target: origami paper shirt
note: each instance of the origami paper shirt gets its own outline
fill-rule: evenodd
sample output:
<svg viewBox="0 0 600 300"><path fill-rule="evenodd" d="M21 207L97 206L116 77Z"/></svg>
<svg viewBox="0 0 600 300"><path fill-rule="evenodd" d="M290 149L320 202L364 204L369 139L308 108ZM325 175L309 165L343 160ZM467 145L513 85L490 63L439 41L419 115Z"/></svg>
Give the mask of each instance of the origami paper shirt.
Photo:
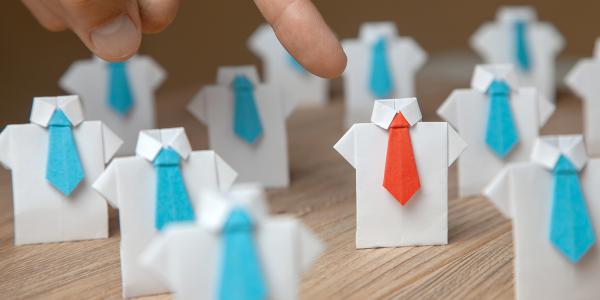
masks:
<svg viewBox="0 0 600 300"><path fill-rule="evenodd" d="M271 84L261 84L258 79L257 70L252 66L242 66L238 67L221 67L218 73L217 84L204 87L193 99L188 105L188 110L200 121L208 127L209 147L221 155L239 174L238 182L258 182L267 187L284 187L289 185L289 174L287 150L287 138L285 121L295 106L294 102L283 97L279 89ZM231 86L233 79L241 75L245 76L254 85L253 94L260 119L262 130L261 135L253 143L249 143L238 135L234 129L235 121L235 102L234 91Z"/></svg>
<svg viewBox="0 0 600 300"><path fill-rule="evenodd" d="M469 146L458 160L458 172L459 194L462 198L480 194L487 183L508 163L528 160L533 142L538 136L540 130L554 111L555 107L533 87L520 87L513 67L509 65L479 65L475 68L471 83L471 87L467 89L456 89L437 110L438 115L457 129ZM517 131L518 141L504 158L496 154L486 141L489 120L490 100L488 92L491 83L496 80L500 80L506 82L510 88L509 102L513 121ZM482 169L482 161L486 164Z"/></svg>
<svg viewBox="0 0 600 300"><path fill-rule="evenodd" d="M470 43L472 48L481 55L487 64L513 64L519 67L516 71L519 81L524 86L535 86L546 97L554 103L556 90L555 73L556 56L564 47L564 39L552 24L537 21L535 9L525 6L508 6L498 9L496 21L483 24L472 37ZM522 46L527 48L520 52L527 52L527 67L523 68L519 62L518 39L519 24L525 25L520 29L525 40Z"/></svg>
<svg viewBox="0 0 600 300"><path fill-rule="evenodd" d="M140 255L150 242L158 233L155 224L157 209L157 174L153 163L160 151L166 147L177 153L181 158L180 165L181 173L189 199L193 202L198 197L200 190L205 188L227 190L236 178L236 172L213 151L192 151L185 132L183 128L171 128L169 129L145 130L139 133L135 156L118 158L113 161L93 185L94 189L100 193L114 207L119 209L121 232L121 264L123 293L123 297L131 297L168 292L167 286L140 265L138 261Z"/></svg>
<svg viewBox="0 0 600 300"><path fill-rule="evenodd" d="M359 37L355 39L348 39L341 41L348 58L347 66L343 75L344 87L344 93L346 104L345 120L347 128L355 123L368 122L375 99L413 97L415 96L415 74L425 63L427 55L413 39L408 37L400 37L393 22L364 23L360 28ZM373 90L373 85L377 86L382 85L381 90L387 90L387 84L373 82L377 78L381 80L386 78L391 79L391 94L379 98ZM374 51L385 51L385 53L374 53ZM378 43L383 46L376 47ZM389 72L389 76L383 75Z"/></svg>
<svg viewBox="0 0 600 300"><path fill-rule="evenodd" d="M109 128L99 121L85 121L78 96L61 96L57 97L40 97L34 98L31 116L29 124L8 125L0 134L0 163L12 172L15 232L15 245L104 238L108 237L108 212L106 202L89 187L104 169L106 163L110 161L122 142ZM49 147L49 131L48 126L52 116L57 110L61 111L72 126L72 135L84 173L83 178L68 196L49 183L46 172Z"/></svg>
<svg viewBox="0 0 600 300"><path fill-rule="evenodd" d="M164 234L155 239L142 256L142 263L147 266L165 281L174 292L177 299L221 299L217 296L222 283L224 251L223 229L232 211L243 210L253 222L253 240L260 264L261 273L265 282L268 299L297 299L300 276L307 269L323 250L323 244L303 224L291 217L283 216L272 217L268 215L268 210L262 191L254 187L245 185L233 188L230 193L223 195L208 191L200 197L198 207L198 220L197 224L175 225L168 228Z"/></svg>
<svg viewBox="0 0 600 300"><path fill-rule="evenodd" d="M123 138L125 142L117 155L130 155L134 153L136 139L140 130L155 128L155 91L166 78L166 73L154 60L147 56L137 55L128 60L123 66L132 98L131 107L120 113L108 104L110 90L111 68L108 62L96 57L89 59L74 62L61 79L59 83L62 88L70 93L80 95L87 120L101 120Z"/></svg>
<svg viewBox="0 0 600 300"><path fill-rule="evenodd" d="M391 247L423 245L441 245L447 243L447 169L467 146L460 136L446 122L421 122L421 114L416 98L404 98L406 99L379 100L375 103L370 123L354 124L334 147L356 170L357 223L356 240L356 248ZM411 126L409 131L420 181L420 188L405 205L401 205L383 185L388 139L388 129L393 119L400 112Z"/></svg>
<svg viewBox="0 0 600 300"><path fill-rule="evenodd" d="M568 136L542 136L535 142L530 161L511 164L501 171L486 188L484 194L500 211L505 216L512 219L515 250L515 273L516 293L517 299L589 299L600 293L598 282L600 275L600 258L598 254L598 243L594 244L577 263L573 262L558 248L551 230L551 216L555 190L553 170L562 156L566 158L578 172L580 186L591 223L596 234L600 232L600 201L600 187L597 182L600 175L600 160L588 158L583 140L579 134ZM561 220L565 225L570 221L566 215ZM563 208L568 199L563 197Z"/></svg>

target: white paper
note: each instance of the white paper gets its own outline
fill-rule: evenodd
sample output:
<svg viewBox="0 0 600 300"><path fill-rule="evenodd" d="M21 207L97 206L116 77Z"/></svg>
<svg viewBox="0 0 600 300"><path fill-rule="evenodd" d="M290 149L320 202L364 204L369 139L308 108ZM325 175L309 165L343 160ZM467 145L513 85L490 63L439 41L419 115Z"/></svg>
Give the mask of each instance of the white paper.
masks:
<svg viewBox="0 0 600 300"><path fill-rule="evenodd" d="M406 205L402 206L383 186L383 182L388 140L388 131L374 123L354 124L334 147L356 170L356 189L357 205L356 248L392 247L426 245L442 245L447 244L448 223L447 218L448 185L447 180L447 169L466 147L465 143L446 122L416 122L410 129L410 135L420 180L421 187ZM411 115L420 114L415 98L410 99L379 100L375 103L373 117L380 116L379 110L391 109L402 112L406 119L411 119Z"/></svg>
<svg viewBox="0 0 600 300"><path fill-rule="evenodd" d="M512 217L515 249L515 272L516 298L521 300L534 299L595 299L600 293L600 268L599 243L594 244L587 254L576 264L572 263L552 245L549 239L549 225L553 188L553 175L547 164L556 159L556 154L564 154L579 166L588 163L579 174L582 189L596 236L600 231L600 188L597 182L600 177L600 160L596 159L587 160L587 156L580 154L584 147L582 136L551 136L540 138L539 143L548 143L533 153L533 161L509 165L494 179L486 189L485 194L508 217ZM552 148L559 153L553 153Z"/></svg>
<svg viewBox="0 0 600 300"><path fill-rule="evenodd" d="M437 112L442 119L448 122L456 129L469 145L458 161L458 172L459 194L461 198L480 194L487 183L508 163L528 160L533 143L538 136L540 130L554 111L554 105L546 99L532 87L519 87L513 67L506 65L479 65L475 69L470 89L458 89L454 91L450 95L440 107ZM494 79L506 80L511 88L510 101L511 109L519 137L518 143L504 159L500 159L489 147L485 142L489 107L489 97L485 92ZM484 161L486 166L481 168Z"/></svg>
<svg viewBox="0 0 600 300"><path fill-rule="evenodd" d="M583 130L586 141L588 152L593 156L600 156L600 118L597 117L600 116L600 86L597 79L600 78L600 39L598 39L595 46L594 57L580 60L573 68L565 78L565 82L568 87L583 100Z"/></svg>
<svg viewBox="0 0 600 300"><path fill-rule="evenodd" d="M121 263L123 296L127 298L167 292L167 286L160 280L145 268L140 265L138 259L143 250L158 233L155 227L156 192L156 172L153 166L152 161L163 146L169 146L182 156L181 169L185 185L190 199L196 199L203 188L227 190L235 180L236 174L214 151L192 151L183 128L174 128L170 129L149 130L140 132L136 156L116 158L94 184L93 188L101 194L114 207L119 209L121 236Z"/></svg>
<svg viewBox="0 0 600 300"><path fill-rule="evenodd" d="M537 21L536 12L532 7L524 6L509 6L500 8L495 21L483 24L471 38L470 43L472 48L488 63L496 64L501 63L515 63L514 38L514 27L515 21L520 20L526 21L528 25L526 33L528 39L527 43L530 55L531 65L531 70L527 73L517 70L519 80L523 86L536 86L551 102L555 102L556 90L555 66L558 53L564 48L564 39L554 26L550 23Z"/></svg>
<svg viewBox="0 0 600 300"><path fill-rule="evenodd" d="M242 207L249 213L256 225L255 243L266 283L269 299L298 299L298 285L301 275L324 249L322 243L303 224L291 217L283 216L270 217L267 213L267 205L262 193L253 192L251 187L243 186L234 189L225 197L212 192L205 192L199 200L198 224L178 224L169 227L164 234L156 238L142 255L141 262L166 281L174 292L176 299L216 299L218 292L222 245L220 231L231 209L235 207ZM254 194L248 198L248 194Z"/></svg>
<svg viewBox="0 0 600 300"><path fill-rule="evenodd" d="M155 92L167 76L165 72L150 56L136 55L129 60L126 67L129 82L133 97L133 106L130 112L125 116L121 116L109 107L107 101L108 80L107 63L98 57L74 62L59 81L61 88L70 93L80 95L87 120L101 120L126 141L119 151L117 155L130 155L134 153L136 140L139 130L155 128Z"/></svg>
<svg viewBox="0 0 600 300"><path fill-rule="evenodd" d="M263 61L263 75L266 83L281 87L282 91L284 97L300 105L324 105L328 100L329 81L312 74L308 71L298 72L290 62L288 52L280 43L275 34L270 26L262 23L247 41L248 48Z"/></svg>
<svg viewBox="0 0 600 300"><path fill-rule="evenodd" d="M19 245L105 238L108 236L108 215L106 202L89 187L104 169L105 165L113 156L122 142L114 133L99 121L83 121L80 103L76 96L65 96L63 97L45 97L35 98L32 111L32 123L9 125L0 133L0 163L12 172L12 187L13 191L15 244ZM72 123L76 124L72 130L77 148L84 171L84 178L68 198L53 187L46 179L46 170L48 147L48 130L46 126L51 115L58 106Z"/></svg>
<svg viewBox="0 0 600 300"><path fill-rule="evenodd" d="M188 110L200 121L208 127L209 147L221 155L238 173L238 182L259 182L267 187L285 187L289 185L289 174L287 144L287 137L285 121L295 106L295 102L281 96L280 90L274 85L260 83L254 66L240 66L238 67L220 67L218 74L217 84L202 88L188 105ZM233 79L237 74L242 74L248 77L255 85L254 95L263 129L263 135L253 144L248 144L236 135L233 128L234 122L234 97L230 86Z"/></svg>
<svg viewBox="0 0 600 300"><path fill-rule="evenodd" d="M415 74L425 63L427 55L417 43L411 37L400 37L393 22L372 22L361 25L358 39L346 39L341 42L348 59L347 67L343 75L345 102L346 100L345 123L348 128L354 123L369 122L373 104L376 97L369 91L369 81L372 51L373 44L381 37L385 37L388 47L388 59L392 74L394 90L390 98L415 97Z"/></svg>

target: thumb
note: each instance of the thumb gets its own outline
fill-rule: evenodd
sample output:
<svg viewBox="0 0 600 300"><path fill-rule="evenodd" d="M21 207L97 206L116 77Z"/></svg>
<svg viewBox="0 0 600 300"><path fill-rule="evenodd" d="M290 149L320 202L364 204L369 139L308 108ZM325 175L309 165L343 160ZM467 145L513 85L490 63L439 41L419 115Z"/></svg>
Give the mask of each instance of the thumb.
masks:
<svg viewBox="0 0 600 300"><path fill-rule="evenodd" d="M142 35L140 18L138 5L136 0L58 0L61 4L64 17L71 28L88 48L96 55L106 60L125 60L137 52L141 42Z"/></svg>

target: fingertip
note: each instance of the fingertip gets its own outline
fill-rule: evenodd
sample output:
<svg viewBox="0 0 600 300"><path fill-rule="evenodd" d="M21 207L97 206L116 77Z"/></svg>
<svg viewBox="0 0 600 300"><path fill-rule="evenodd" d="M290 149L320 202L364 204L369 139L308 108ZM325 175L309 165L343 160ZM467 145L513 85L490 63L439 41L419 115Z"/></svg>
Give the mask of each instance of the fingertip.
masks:
<svg viewBox="0 0 600 300"><path fill-rule="evenodd" d="M326 59L320 59L317 64L307 64L306 68L312 73L320 77L330 79L339 77L344 71L346 67L347 63L347 56L340 46L339 50L332 53L324 53L323 55L319 55L319 57L326 57Z"/></svg>
<svg viewBox="0 0 600 300"><path fill-rule="evenodd" d="M305 69L318 76L326 78L334 78L339 76L345 69L347 59L338 39L326 23L317 9L310 0L281 1L273 0L254 0L267 21L271 24L276 35L281 43L288 51Z"/></svg>
<svg viewBox="0 0 600 300"><path fill-rule="evenodd" d="M138 0L138 5L140 9L140 14L142 25L142 31L145 33L157 33L163 31L176 17L179 8L180 0Z"/></svg>
<svg viewBox="0 0 600 300"><path fill-rule="evenodd" d="M134 55L138 50L141 44L142 36L141 30L134 23L128 15L122 15L92 30L89 35L89 47L92 52L103 59L111 61L122 61L127 59Z"/></svg>

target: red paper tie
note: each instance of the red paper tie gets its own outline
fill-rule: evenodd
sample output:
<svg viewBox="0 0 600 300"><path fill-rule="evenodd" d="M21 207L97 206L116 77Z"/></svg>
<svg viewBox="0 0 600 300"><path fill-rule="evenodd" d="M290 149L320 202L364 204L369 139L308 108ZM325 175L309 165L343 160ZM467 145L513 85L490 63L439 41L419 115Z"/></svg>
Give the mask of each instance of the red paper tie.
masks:
<svg viewBox="0 0 600 300"><path fill-rule="evenodd" d="M387 150L385 169L383 186L403 205L407 203L410 199L420 188L420 182L415 160L409 131L410 125L401 113L397 113L389 127L388 145Z"/></svg>

